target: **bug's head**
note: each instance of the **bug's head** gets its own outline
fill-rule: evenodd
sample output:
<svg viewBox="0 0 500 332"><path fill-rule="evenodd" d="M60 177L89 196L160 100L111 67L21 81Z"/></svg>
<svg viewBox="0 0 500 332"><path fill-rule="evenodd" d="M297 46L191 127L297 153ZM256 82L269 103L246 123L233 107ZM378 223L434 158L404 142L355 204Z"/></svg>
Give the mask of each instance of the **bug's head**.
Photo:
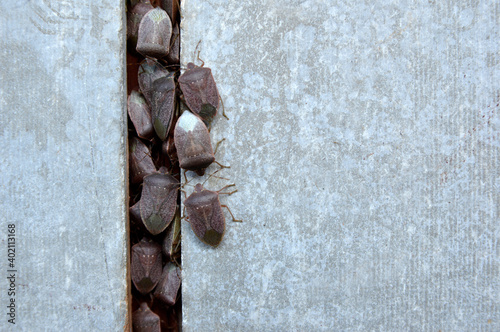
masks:
<svg viewBox="0 0 500 332"><path fill-rule="evenodd" d="M202 168L194 170L198 176L203 176L205 173L205 169L207 168Z"/></svg>
<svg viewBox="0 0 500 332"><path fill-rule="evenodd" d="M194 192L197 193L202 192L204 189L202 184L198 183L195 187Z"/></svg>

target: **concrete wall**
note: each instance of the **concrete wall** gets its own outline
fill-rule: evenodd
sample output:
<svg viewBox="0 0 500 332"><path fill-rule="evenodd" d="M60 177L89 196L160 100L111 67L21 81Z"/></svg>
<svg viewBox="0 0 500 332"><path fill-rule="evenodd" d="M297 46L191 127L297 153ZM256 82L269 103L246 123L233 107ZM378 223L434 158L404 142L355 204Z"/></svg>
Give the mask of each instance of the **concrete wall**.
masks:
<svg viewBox="0 0 500 332"><path fill-rule="evenodd" d="M214 142L225 137L216 159L232 167L217 174L231 180L211 178L205 186L215 190L234 181L240 192L221 199L243 223L232 223L228 213L225 239L216 250L199 243L186 222L183 227L183 281L184 327L185 331L402 330L500 330L498 242L499 196L499 6L497 2L393 2L341 3L333 1L183 1L182 62L195 61L194 50L199 41L200 57L212 68L230 121L218 116L211 133ZM3 149L0 159L2 274L0 304L4 308L0 330L123 330L127 323L125 144L124 10L122 1L79 2L75 1L5 1L0 4L0 132ZM11 269L7 251L9 224L15 225L15 266ZM7 307L11 298L16 298L16 325L8 324ZM16 296L8 295L10 273L15 273Z"/></svg>
<svg viewBox="0 0 500 332"><path fill-rule="evenodd" d="M8 1L0 2L0 140L2 147L0 158L0 212L0 277L0 331L123 331L128 321L127 293L126 170L126 119L124 1ZM15 259L13 268L8 265L8 224L15 225ZM16 325L9 323L7 313L11 297L16 301ZM15 273L15 297L7 293L10 283L6 277Z"/></svg>
<svg viewBox="0 0 500 332"><path fill-rule="evenodd" d="M229 120L219 117L211 132L213 143L225 136L216 160L232 167L217 174L231 180L211 178L206 187L217 190L228 182L236 182L239 192L222 200L244 224L232 223L226 213L227 231L220 248L212 249L198 241L186 222L183 229L183 314L185 331L267 331L398 330L453 331L500 330L498 242L500 121L499 8L498 1L394 1L345 2L312 0L308 1L189 1L182 1L182 63L193 61L195 48L199 41L200 57L213 71Z"/></svg>

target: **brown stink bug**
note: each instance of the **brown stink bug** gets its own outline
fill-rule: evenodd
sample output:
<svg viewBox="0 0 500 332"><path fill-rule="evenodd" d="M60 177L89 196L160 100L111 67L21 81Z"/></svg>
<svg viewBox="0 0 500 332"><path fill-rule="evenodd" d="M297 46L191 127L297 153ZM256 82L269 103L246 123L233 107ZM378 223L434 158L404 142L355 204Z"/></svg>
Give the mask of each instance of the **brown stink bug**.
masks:
<svg viewBox="0 0 500 332"><path fill-rule="evenodd" d="M178 209L175 214L174 219L167 229L165 237L162 244L162 251L168 261L177 262L177 260L180 256L181 242L181 219L180 212Z"/></svg>
<svg viewBox="0 0 500 332"><path fill-rule="evenodd" d="M234 186L234 184L228 185L217 191L212 191L204 189L202 184L198 183L195 188L192 194L184 201L184 205L187 212L187 217L193 231L198 238L203 242L211 246L216 247L219 245L223 237L225 230L225 219L222 211L222 207L227 208L235 222L242 222L240 220L235 219L228 207L225 205L221 205L219 199L219 194L225 194L230 195L237 191L237 190L227 193L221 193L221 191L229 187Z"/></svg>
<svg viewBox="0 0 500 332"><path fill-rule="evenodd" d="M162 9L158 7L146 13L139 24L136 50L145 56L159 59L167 55L169 51L170 41L172 33L172 25L169 15Z"/></svg>
<svg viewBox="0 0 500 332"><path fill-rule="evenodd" d="M175 88L176 84L175 81L174 72L170 72L168 75L160 77L153 81L152 88L151 104L152 110L152 118L154 129L158 136L162 141L166 140L169 131L175 108L175 94L176 96Z"/></svg>
<svg viewBox="0 0 500 332"><path fill-rule="evenodd" d="M162 265L161 246L153 241L146 238L143 238L140 242L132 246L131 269L131 278L137 290L142 294L146 294L152 291L159 281L162 274Z"/></svg>
<svg viewBox="0 0 500 332"><path fill-rule="evenodd" d="M142 193L140 201L139 200L141 218L146 228L151 234L156 235L164 231L172 221L176 210L177 204L178 191L180 184L178 180L165 172L158 172L144 177Z"/></svg>
<svg viewBox="0 0 500 332"><path fill-rule="evenodd" d="M194 171L199 175L203 175L205 170L215 159L208 130L204 123L194 114L186 110L182 114L178 120L174 130L174 139L180 167L189 170Z"/></svg>
<svg viewBox="0 0 500 332"><path fill-rule="evenodd" d="M175 147L175 142L174 137L172 132L168 137L167 140L162 142L162 147L161 152L164 157L168 158L168 159L172 165L173 164L178 161L177 151Z"/></svg>
<svg viewBox="0 0 500 332"><path fill-rule="evenodd" d="M160 332L161 330L160 317L150 310L146 302L140 304L140 308L133 312L132 317L133 332Z"/></svg>
<svg viewBox="0 0 500 332"><path fill-rule="evenodd" d="M188 63L186 71L180 76L178 80L180 88L183 94L184 101L190 110L200 116L206 123L210 123L215 116L219 105L219 95L217 87L210 68L206 68L197 66L192 63Z"/></svg>
<svg viewBox="0 0 500 332"><path fill-rule="evenodd" d="M156 171L155 166L151 157L151 153L148 147L139 139L134 137L129 142L129 151L130 173L130 179L132 183L141 183L144 177Z"/></svg>
<svg viewBox="0 0 500 332"><path fill-rule="evenodd" d="M141 91L149 105L152 105L153 95L154 90L153 85L154 81L162 77L170 76L171 72L165 69L162 65L156 61L151 59L145 59L140 65L138 71L138 83Z"/></svg>
<svg viewBox="0 0 500 332"><path fill-rule="evenodd" d="M169 306L171 306L176 303L178 291L180 287L181 283L181 272L180 268L173 263L167 263L164 268L161 278L154 292L154 296Z"/></svg>
<svg viewBox="0 0 500 332"><path fill-rule="evenodd" d="M131 120L136 130L138 136L145 139L149 139L153 137L154 130L151 117L151 112L144 97L137 91L133 90L128 98L128 113Z"/></svg>
<svg viewBox="0 0 500 332"><path fill-rule="evenodd" d="M160 3L161 8L165 10L167 12L171 19L174 25L177 20L177 18L179 10L179 0L161 0Z"/></svg>
<svg viewBox="0 0 500 332"><path fill-rule="evenodd" d="M154 8L153 7L148 0L141 0L140 2L133 6L131 10L128 11L127 16L127 39L130 44L130 49L135 50L137 43L138 31L140 23L145 14Z"/></svg>
<svg viewBox="0 0 500 332"><path fill-rule="evenodd" d="M175 24L173 28L171 43L170 49L168 54L166 58L167 62L171 65L178 65L180 62L180 34L179 25Z"/></svg>
<svg viewBox="0 0 500 332"><path fill-rule="evenodd" d="M135 220L139 221L141 220L140 211L140 205L139 203L135 203L133 206L129 207L129 213L130 217L134 219Z"/></svg>

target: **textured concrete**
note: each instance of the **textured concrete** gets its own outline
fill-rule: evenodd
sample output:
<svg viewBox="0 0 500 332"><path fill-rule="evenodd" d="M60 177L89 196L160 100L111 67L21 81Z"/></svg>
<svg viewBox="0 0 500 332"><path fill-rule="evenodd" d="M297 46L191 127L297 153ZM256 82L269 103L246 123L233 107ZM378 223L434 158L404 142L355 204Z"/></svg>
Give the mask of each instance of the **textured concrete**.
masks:
<svg viewBox="0 0 500 332"><path fill-rule="evenodd" d="M225 238L217 250L199 243L186 222L183 227L183 315L184 331L318 331L351 330L500 331L499 280L499 174L500 124L499 3L495 1L340 2L334 1L200 1L182 1L182 62L194 61L194 50L199 41L200 57L212 69L230 120L218 117L211 132L214 141L227 137L216 159L232 168L217 173L236 183L240 192L222 199L244 223L228 223ZM218 189L227 181L211 178L206 187Z"/></svg>
<svg viewBox="0 0 500 332"><path fill-rule="evenodd" d="M124 0L89 1L19 1L9 0L0 2L0 139L2 146L0 157L1 218L0 225L0 279L1 331L122 331L127 323L127 274L126 194L125 187L126 177L125 138L126 132L124 76ZM7 323L8 288L7 273L7 224L16 224L16 326Z"/></svg>

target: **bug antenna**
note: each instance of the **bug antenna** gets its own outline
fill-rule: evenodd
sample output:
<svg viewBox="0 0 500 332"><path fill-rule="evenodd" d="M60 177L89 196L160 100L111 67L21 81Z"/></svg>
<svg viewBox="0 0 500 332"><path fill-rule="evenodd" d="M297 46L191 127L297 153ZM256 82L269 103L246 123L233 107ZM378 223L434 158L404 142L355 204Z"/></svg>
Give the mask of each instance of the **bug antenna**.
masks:
<svg viewBox="0 0 500 332"><path fill-rule="evenodd" d="M221 177L217 177L215 174L222 170L222 168L219 168L219 169L210 174L205 180L202 184L203 187L204 185L211 177L215 177L219 178ZM224 177L223 179L225 179Z"/></svg>
<svg viewBox="0 0 500 332"><path fill-rule="evenodd" d="M202 62L201 68L202 67L204 66L204 61L200 59L199 54L200 54L200 50L198 50L198 49L199 46L201 42L201 40L198 41L200 42L198 42L194 52L195 55L196 53L197 49L198 51L197 55L197 59Z"/></svg>
<svg viewBox="0 0 500 332"><path fill-rule="evenodd" d="M184 173L185 183L181 185L181 188L185 188L184 187L189 185L189 186L193 187L193 186L189 184L194 178L194 177L189 180L188 180L186 175L187 171L188 170L184 170Z"/></svg>
<svg viewBox="0 0 500 332"><path fill-rule="evenodd" d="M200 50L198 50L197 59L202 62L202 65L199 67L203 67L204 65L204 61L199 57L200 53Z"/></svg>

